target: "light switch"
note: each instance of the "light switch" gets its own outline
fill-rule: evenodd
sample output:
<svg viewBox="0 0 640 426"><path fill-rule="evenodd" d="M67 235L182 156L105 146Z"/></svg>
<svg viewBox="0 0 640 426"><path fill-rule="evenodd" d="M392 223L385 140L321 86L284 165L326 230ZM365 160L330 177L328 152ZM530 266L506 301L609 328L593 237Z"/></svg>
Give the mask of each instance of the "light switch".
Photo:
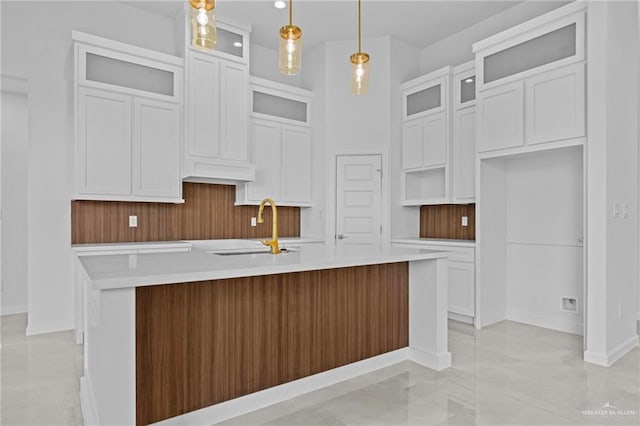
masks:
<svg viewBox="0 0 640 426"><path fill-rule="evenodd" d="M129 216L129 227L137 227L137 216Z"/></svg>
<svg viewBox="0 0 640 426"><path fill-rule="evenodd" d="M257 221L256 217L251 217L251 225L252 227L256 227L257 225Z"/></svg>
<svg viewBox="0 0 640 426"><path fill-rule="evenodd" d="M468 216L462 216L461 225L461 226L466 227L468 226Z"/></svg>
<svg viewBox="0 0 640 426"><path fill-rule="evenodd" d="M620 204L617 202L613 202L613 204L612 217L615 219L620 217Z"/></svg>

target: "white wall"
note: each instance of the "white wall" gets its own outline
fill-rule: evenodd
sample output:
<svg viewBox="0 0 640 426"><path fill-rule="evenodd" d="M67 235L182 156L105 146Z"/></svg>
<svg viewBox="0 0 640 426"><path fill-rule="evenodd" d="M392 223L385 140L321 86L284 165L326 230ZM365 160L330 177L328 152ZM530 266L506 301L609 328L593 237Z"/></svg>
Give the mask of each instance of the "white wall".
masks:
<svg viewBox="0 0 640 426"><path fill-rule="evenodd" d="M350 56L354 51L354 40L331 42L326 43L325 60L325 141L326 175L323 180L326 184L326 241L333 241L335 228L336 154L382 154L382 169L388 171L391 134L391 63L391 45L389 37L363 39L363 50L371 55L369 85L369 91L363 96L354 96L350 90ZM383 240L389 239L389 173L383 172L382 199L383 213L382 217L383 233Z"/></svg>
<svg viewBox="0 0 640 426"><path fill-rule="evenodd" d="M73 146L73 59L71 33L73 29L167 53L173 53L176 47L173 20L155 15L119 2L30 2L27 7L21 2L1 2L2 73L26 78L28 82L29 138L28 209L28 323L27 334L33 334L74 328L73 313L72 272L70 250L70 197L72 192ZM32 35L37 27L37 38Z"/></svg>
<svg viewBox="0 0 640 426"><path fill-rule="evenodd" d="M421 50L421 73L424 74L448 65L458 65L474 59L472 51L472 44L483 39L564 5L568 3L563 1L525 1L453 35L439 41Z"/></svg>
<svg viewBox="0 0 640 426"><path fill-rule="evenodd" d="M583 334L583 185L583 154L581 148L566 148L517 157L508 160L506 174L507 228L507 318L517 321L576 334ZM562 311L562 297L576 299L577 311L573 313Z"/></svg>
<svg viewBox="0 0 640 426"><path fill-rule="evenodd" d="M301 208L301 237L316 237L325 238L326 232L326 221L327 213L325 204L326 196L326 174L327 166L325 125L326 121L325 107L326 103L326 81L325 77L326 57L326 46L322 45L310 52L305 52L304 68L301 74L302 86L313 92L313 96L311 112L312 140L312 208Z"/></svg>
<svg viewBox="0 0 640 426"><path fill-rule="evenodd" d="M1 311L2 315L27 312L27 187L28 109L26 93L7 92L4 78L1 98L2 122L1 128L2 132L2 163L1 167L2 173L2 250L2 298Z"/></svg>
<svg viewBox="0 0 640 426"><path fill-rule="evenodd" d="M391 238L419 237L419 207L401 207L402 134L402 99L400 88L401 84L415 77L420 72L420 54L419 50L399 40L391 38L391 66L390 70L391 80L390 92L391 110L390 168L390 181L391 195L390 199L391 207Z"/></svg>
<svg viewBox="0 0 640 426"><path fill-rule="evenodd" d="M587 26L590 30L587 45L588 69L588 103L587 186L588 190L587 205L587 331L585 360L602 365L609 365L637 343L636 327L638 291L638 176L637 166L638 152L638 14L636 2L589 2L588 7ZM629 218L614 218L612 214L614 203L628 203Z"/></svg>

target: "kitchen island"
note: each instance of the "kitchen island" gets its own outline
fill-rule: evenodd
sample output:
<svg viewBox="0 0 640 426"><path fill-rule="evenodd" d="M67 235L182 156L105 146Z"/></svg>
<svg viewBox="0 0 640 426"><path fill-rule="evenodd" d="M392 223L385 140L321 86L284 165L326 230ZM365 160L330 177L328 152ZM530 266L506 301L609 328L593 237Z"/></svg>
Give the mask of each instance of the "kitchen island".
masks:
<svg viewBox="0 0 640 426"><path fill-rule="evenodd" d="M447 349L447 253L379 245L338 243L304 245L278 255L232 250L226 251L196 244L188 252L90 256L79 258L86 284L85 372L81 385L81 397L86 424L211 424L408 359L439 371L451 365L451 355Z"/></svg>

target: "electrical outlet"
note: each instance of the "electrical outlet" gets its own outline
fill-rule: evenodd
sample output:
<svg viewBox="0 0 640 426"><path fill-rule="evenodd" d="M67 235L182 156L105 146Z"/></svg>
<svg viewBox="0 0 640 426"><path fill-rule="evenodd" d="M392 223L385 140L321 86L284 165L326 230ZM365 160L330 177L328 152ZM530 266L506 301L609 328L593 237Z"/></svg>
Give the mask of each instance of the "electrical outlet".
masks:
<svg viewBox="0 0 640 426"><path fill-rule="evenodd" d="M129 227L135 228L136 226L137 228L137 216L133 215L135 216L129 216Z"/></svg>
<svg viewBox="0 0 640 426"><path fill-rule="evenodd" d="M461 225L461 226L466 227L468 226L468 216L462 216Z"/></svg>
<svg viewBox="0 0 640 426"><path fill-rule="evenodd" d="M251 227L256 227L257 225L257 221L256 217L251 217Z"/></svg>

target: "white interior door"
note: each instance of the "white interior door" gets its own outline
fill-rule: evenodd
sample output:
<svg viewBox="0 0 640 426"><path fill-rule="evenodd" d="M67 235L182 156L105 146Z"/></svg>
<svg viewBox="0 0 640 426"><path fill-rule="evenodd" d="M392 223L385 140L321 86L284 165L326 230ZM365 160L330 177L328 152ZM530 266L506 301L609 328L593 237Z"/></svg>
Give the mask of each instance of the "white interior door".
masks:
<svg viewBox="0 0 640 426"><path fill-rule="evenodd" d="M380 243L382 231L381 222L381 188L382 178L381 155L370 155L354 156L337 156L336 221L336 239L345 239L349 242L368 243Z"/></svg>

